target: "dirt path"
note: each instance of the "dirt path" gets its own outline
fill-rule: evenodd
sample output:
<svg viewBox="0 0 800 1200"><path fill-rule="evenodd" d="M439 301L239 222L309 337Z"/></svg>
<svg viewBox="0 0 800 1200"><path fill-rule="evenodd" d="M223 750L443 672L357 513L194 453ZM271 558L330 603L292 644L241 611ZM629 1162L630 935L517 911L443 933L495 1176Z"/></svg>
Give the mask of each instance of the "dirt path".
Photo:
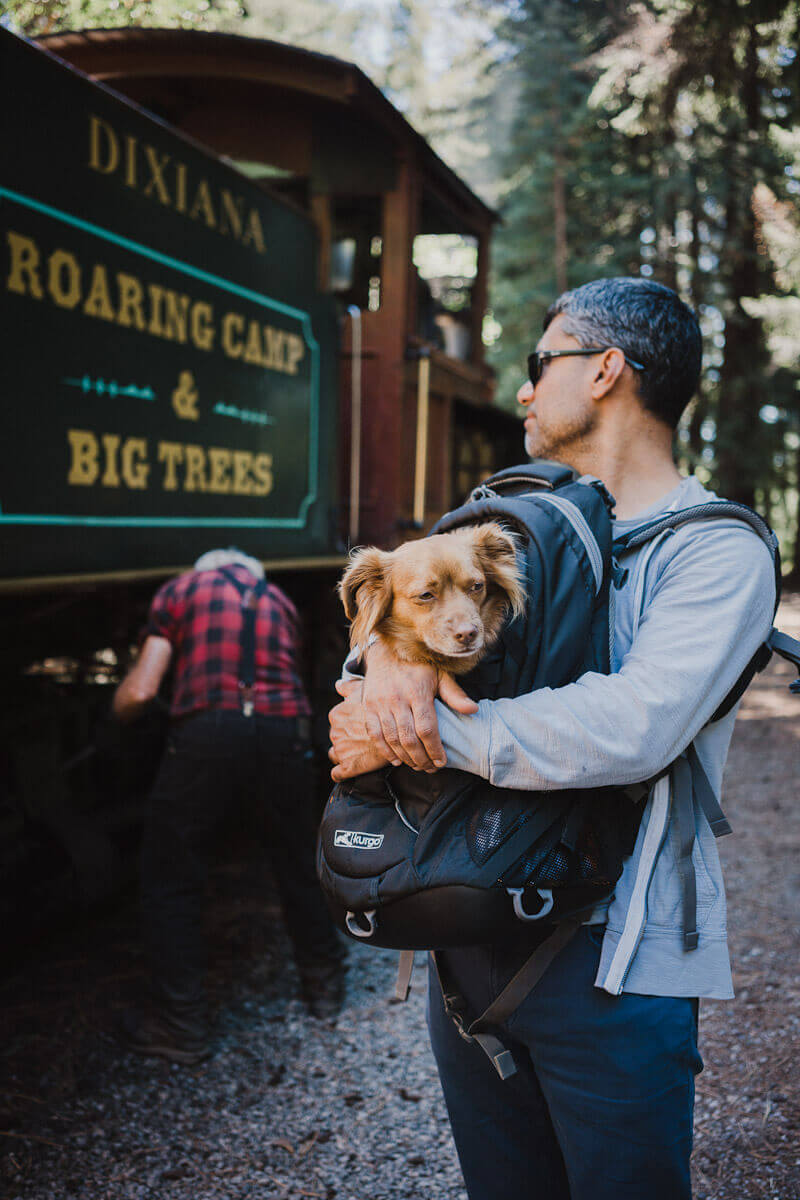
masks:
<svg viewBox="0 0 800 1200"><path fill-rule="evenodd" d="M312 1022L300 1009L289 949L273 896L258 863L223 867L215 878L212 991L220 1011L217 1054L192 1071L124 1054L109 1036L116 1012L141 974L134 908L129 906L40 950L23 969L0 984L0 1195L15 1200L267 1200L306 1197L324 1200L466 1200L424 1029L424 959L420 954L411 999L405 1006L389 1003L397 956L353 947L346 1007L335 1029ZM701 1008L701 1049L707 1067L698 1079L695 1200L797 1200L800 1196L800 1099L796 1062L800 1046L800 982L796 966L800 920L800 701L786 690L794 672L776 662L751 687L741 710L727 770L725 804L735 835L719 843L728 885L730 931L737 999L734 1003L706 1002ZM800 637L800 596L779 615L782 627Z"/></svg>
<svg viewBox="0 0 800 1200"><path fill-rule="evenodd" d="M779 659L752 683L740 710L725 776L724 806L735 833L719 843L728 897L730 940L736 996L735 1003L707 1002L701 1009L701 1049L706 1065L698 1080L694 1163L697 1200L796 1200L800 1195L800 1091L797 1062L800 1051L800 972L797 947L800 936L800 699L786 690L796 673ZM800 596L783 603L778 626L800 639Z"/></svg>

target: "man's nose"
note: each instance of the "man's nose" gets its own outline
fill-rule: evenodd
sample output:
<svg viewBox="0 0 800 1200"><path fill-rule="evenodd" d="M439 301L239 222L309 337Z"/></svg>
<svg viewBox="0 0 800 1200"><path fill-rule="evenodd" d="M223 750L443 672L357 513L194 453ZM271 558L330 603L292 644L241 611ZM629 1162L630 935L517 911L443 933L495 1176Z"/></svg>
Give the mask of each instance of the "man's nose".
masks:
<svg viewBox="0 0 800 1200"><path fill-rule="evenodd" d="M530 404L534 397L534 386L530 380L527 380L519 389L516 397L518 402L523 405L526 405Z"/></svg>

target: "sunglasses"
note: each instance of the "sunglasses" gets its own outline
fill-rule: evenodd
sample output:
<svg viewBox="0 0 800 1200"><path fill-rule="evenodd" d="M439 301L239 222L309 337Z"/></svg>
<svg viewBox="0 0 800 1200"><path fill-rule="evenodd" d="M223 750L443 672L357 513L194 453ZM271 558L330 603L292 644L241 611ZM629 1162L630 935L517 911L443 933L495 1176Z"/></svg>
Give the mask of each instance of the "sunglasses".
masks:
<svg viewBox="0 0 800 1200"><path fill-rule="evenodd" d="M528 372L530 381L535 388L541 378L544 365L551 359L570 356L591 356L616 347L596 347L594 348L581 348L535 352L531 353L527 359ZM624 355L626 363L636 370L642 370L646 369L644 365Z"/></svg>

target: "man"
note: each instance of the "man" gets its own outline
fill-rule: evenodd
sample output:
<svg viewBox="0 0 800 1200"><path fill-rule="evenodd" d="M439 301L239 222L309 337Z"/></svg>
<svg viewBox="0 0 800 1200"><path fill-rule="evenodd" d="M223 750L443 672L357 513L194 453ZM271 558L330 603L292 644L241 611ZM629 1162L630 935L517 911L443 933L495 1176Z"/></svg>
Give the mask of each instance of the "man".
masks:
<svg viewBox="0 0 800 1200"><path fill-rule="evenodd" d="M205 553L190 571L163 585L153 600L139 658L114 694L113 711L122 722L134 719L155 698L168 668L173 667L170 736L145 817L141 864L141 903L145 944L152 969L153 1012L124 1018L123 1035L134 1050L186 1063L197 1062L209 1052L203 985L205 950L201 917L202 894L221 828L233 820L245 819L269 852L307 1007L314 1017L334 1017L342 999L342 948L317 883L313 861L314 832L309 735L309 706L298 672L299 627L295 607L282 591L265 580L261 564L234 549Z"/></svg>
<svg viewBox="0 0 800 1200"><path fill-rule="evenodd" d="M528 997L500 1031L518 1066L517 1074L502 1082L479 1047L458 1037L433 978L429 1000L430 1033L470 1199L539 1197L557 1200L684 1200L689 1196L694 1076L702 1067L696 1044L697 998L733 996L725 935L725 901L717 851L707 821L697 807L695 852L699 945L683 951L677 829L671 810L669 775L650 791L636 845L609 905L601 906L554 961ZM392 760L430 771L447 763L509 787L536 789L622 785L657 777L694 741L697 756L718 796L735 714L708 723L771 628L775 595L769 550L744 524L720 519L687 524L624 556L627 580L617 593L612 675L587 674L566 687L472 705L454 683L425 667L398 666L378 641L366 651L366 680L337 685L347 699L332 712L333 778L342 779ZM525 407L525 450L600 478L616 498L616 535L664 513L698 504L711 497L695 477L682 478L672 461L672 434L699 381L701 338L697 320L673 291L643 278L599 280L564 294L551 306L519 400ZM447 967L475 1014L480 1013L529 953L479 947L447 954Z"/></svg>

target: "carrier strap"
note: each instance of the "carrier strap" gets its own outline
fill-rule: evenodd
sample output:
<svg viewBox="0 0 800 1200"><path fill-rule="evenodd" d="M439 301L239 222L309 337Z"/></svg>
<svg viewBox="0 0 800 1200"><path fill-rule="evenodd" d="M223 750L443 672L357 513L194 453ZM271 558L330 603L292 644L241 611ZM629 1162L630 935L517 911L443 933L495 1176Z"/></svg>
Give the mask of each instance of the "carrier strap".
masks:
<svg viewBox="0 0 800 1200"><path fill-rule="evenodd" d="M554 930L536 949L479 1018L470 1025L468 1032L473 1036L487 1027L505 1022L515 1011L536 986L556 956L575 935L582 922L573 920L563 920L557 924Z"/></svg>
<svg viewBox="0 0 800 1200"><path fill-rule="evenodd" d="M800 642L777 629L773 628L766 642L767 647L795 666L800 671ZM790 690L794 695L800 695L800 677L788 686Z"/></svg>
<svg viewBox="0 0 800 1200"><path fill-rule="evenodd" d="M554 930L535 950L492 1002L477 1019L468 1024L466 1017L466 1002L451 984L444 963L436 952L430 954L441 990L446 1013L454 1022L459 1033L466 1041L477 1043L491 1061L502 1081L518 1071L512 1054L494 1034L488 1032L489 1028L499 1026L507 1020L534 989L556 956L574 936L583 923L575 920L564 920L557 925Z"/></svg>
<svg viewBox="0 0 800 1200"><path fill-rule="evenodd" d="M683 922L683 945L686 952L698 947L696 878L692 855L696 837L695 814L695 800L705 816L715 837L720 837L731 833L731 827L721 808L693 743L674 763L672 768L673 804L677 842L677 864L681 887Z"/></svg>
<svg viewBox="0 0 800 1200"><path fill-rule="evenodd" d="M717 799L693 742L687 750L688 759L691 766L691 781L694 795L698 802L714 834L718 838L732 833L731 827Z"/></svg>
<svg viewBox="0 0 800 1200"><path fill-rule="evenodd" d="M256 648L256 618L259 599L265 593L267 585L265 578L252 585L245 584L230 570L222 567L221 572L242 596L242 623L240 634L239 689L243 716L249 717L253 715L255 698L254 689L256 664L255 660Z"/></svg>
<svg viewBox="0 0 800 1200"><path fill-rule="evenodd" d="M677 864L681 887L683 918L683 946L685 951L695 950L698 945L698 935L696 927L696 910L697 906L696 879L692 856L695 839L695 826L691 767L687 757L682 756L675 761L673 769L673 807L675 814L678 845Z"/></svg>
<svg viewBox="0 0 800 1200"><path fill-rule="evenodd" d="M413 950L404 950L400 954L394 994L396 999L400 1001L406 1001L408 997L414 965L415 954Z"/></svg>

